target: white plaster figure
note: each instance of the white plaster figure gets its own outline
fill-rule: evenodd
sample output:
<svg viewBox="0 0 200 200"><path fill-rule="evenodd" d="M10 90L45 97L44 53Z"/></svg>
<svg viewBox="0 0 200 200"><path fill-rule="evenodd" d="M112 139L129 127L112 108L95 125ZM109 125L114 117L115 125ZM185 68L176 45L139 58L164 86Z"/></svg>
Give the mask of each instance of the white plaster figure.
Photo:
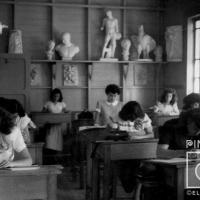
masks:
<svg viewBox="0 0 200 200"><path fill-rule="evenodd" d="M155 57L155 61L160 62L162 62L163 58L162 60L163 53L163 49L162 46L158 45L158 47L157 45L154 51Z"/></svg>
<svg viewBox="0 0 200 200"><path fill-rule="evenodd" d="M62 60L72 60L73 57L80 51L78 46L77 46L72 43L71 42L71 37L70 33L67 32L62 35L62 43L56 46L56 50L59 54L61 56Z"/></svg>
<svg viewBox="0 0 200 200"><path fill-rule="evenodd" d="M54 52L55 42L52 40L51 39L48 43L46 54L48 60L51 60L55 58L55 50Z"/></svg>
<svg viewBox="0 0 200 200"><path fill-rule="evenodd" d="M115 51L116 47L116 40L119 40L121 38L121 34L119 33L118 26L118 20L112 16L112 12L111 10L107 10L106 12L106 16L103 20L103 22L101 28L102 32L105 28L105 38L102 53L101 58L114 58ZM106 56L106 54L108 50L109 47L111 50L109 57L107 54Z"/></svg>
<svg viewBox="0 0 200 200"><path fill-rule="evenodd" d="M0 36L2 33L4 28L8 28L8 26L3 24L2 23L1 21L0 24Z"/></svg>
<svg viewBox="0 0 200 200"><path fill-rule="evenodd" d="M143 55L143 59L150 59L149 53L153 50L155 49L156 45L156 43L154 39L150 36L144 32L144 28L143 25L141 25L138 30L138 49L137 47L138 55L138 59L142 58L141 57L141 53Z"/></svg>
<svg viewBox="0 0 200 200"><path fill-rule="evenodd" d="M8 53L15 54L23 54L22 36L22 31L20 30L11 30L10 34L9 41Z"/></svg>
<svg viewBox="0 0 200 200"><path fill-rule="evenodd" d="M124 61L128 61L129 59L129 53L130 55L129 50L131 45L131 41L128 39L124 39L121 41L122 53L123 59Z"/></svg>

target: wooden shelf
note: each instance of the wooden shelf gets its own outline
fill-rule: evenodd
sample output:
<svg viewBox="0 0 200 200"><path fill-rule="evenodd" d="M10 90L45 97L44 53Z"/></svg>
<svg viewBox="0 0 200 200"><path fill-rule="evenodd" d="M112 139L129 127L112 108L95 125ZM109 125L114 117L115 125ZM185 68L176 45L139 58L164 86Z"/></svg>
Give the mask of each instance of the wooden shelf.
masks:
<svg viewBox="0 0 200 200"><path fill-rule="evenodd" d="M31 63L84 63L88 64L97 63L111 63L128 64L166 64L169 62L165 62L163 61L164 62L150 61L140 61L136 60L130 61L108 61L92 60L68 60L70 61L64 60L39 60L33 59L35 60L31 60Z"/></svg>
<svg viewBox="0 0 200 200"><path fill-rule="evenodd" d="M73 7L80 8L90 8L103 9L107 8L114 9L131 10L140 10L157 11L163 11L165 10L161 7L143 6L118 6L110 5L86 4L82 4L76 3L78 4L68 3L59 3L53 2L55 3L47 2L35 2L17 1L0 1L0 4L22 5L29 6L43 6L58 7L62 7L75 8Z"/></svg>

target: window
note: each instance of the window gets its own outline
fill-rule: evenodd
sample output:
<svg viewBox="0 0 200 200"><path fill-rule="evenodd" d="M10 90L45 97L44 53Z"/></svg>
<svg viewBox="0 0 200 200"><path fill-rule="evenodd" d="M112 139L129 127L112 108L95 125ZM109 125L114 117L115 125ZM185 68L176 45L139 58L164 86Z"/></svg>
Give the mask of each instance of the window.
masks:
<svg viewBox="0 0 200 200"><path fill-rule="evenodd" d="M194 20L194 83L193 81L194 92L195 92L199 93L200 91L200 68L199 70L200 66L200 19L196 19L198 20Z"/></svg>
<svg viewBox="0 0 200 200"><path fill-rule="evenodd" d="M195 16L188 19L188 33L187 52L187 93L195 92L196 93L200 93L200 16Z"/></svg>

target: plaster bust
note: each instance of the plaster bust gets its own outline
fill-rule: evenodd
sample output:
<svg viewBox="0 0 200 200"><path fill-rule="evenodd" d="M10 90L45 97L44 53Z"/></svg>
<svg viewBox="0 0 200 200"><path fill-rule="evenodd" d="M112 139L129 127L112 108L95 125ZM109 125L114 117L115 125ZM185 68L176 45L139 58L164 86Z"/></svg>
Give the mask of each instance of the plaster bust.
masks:
<svg viewBox="0 0 200 200"><path fill-rule="evenodd" d="M48 60L52 60L54 57L54 52L55 42L52 40L51 39L48 43L47 47L47 51L46 52L47 58Z"/></svg>
<svg viewBox="0 0 200 200"><path fill-rule="evenodd" d="M124 39L121 41L122 53L123 59L124 61L128 61L129 59L129 50L131 45L131 41L128 39Z"/></svg>
<svg viewBox="0 0 200 200"><path fill-rule="evenodd" d="M73 57L80 51L78 46L75 45L71 43L71 37L70 33L67 32L62 35L62 43L56 46L56 50L59 54L61 56L62 60L72 60Z"/></svg>

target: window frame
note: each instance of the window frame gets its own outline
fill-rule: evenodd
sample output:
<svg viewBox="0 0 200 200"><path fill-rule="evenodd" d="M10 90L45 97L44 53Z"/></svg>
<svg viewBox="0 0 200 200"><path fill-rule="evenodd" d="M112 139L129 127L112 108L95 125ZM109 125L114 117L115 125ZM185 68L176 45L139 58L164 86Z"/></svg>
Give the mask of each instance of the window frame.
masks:
<svg viewBox="0 0 200 200"><path fill-rule="evenodd" d="M189 93L196 92L200 93L200 75L199 73L198 77L195 74L195 66L197 59L199 62L199 69L200 67L200 55L198 59L195 56L195 52L196 34L196 30L200 30L200 26L199 28L196 28L195 25L196 21L200 20L200 14L188 18L187 35L187 68L186 73L187 78L186 89L187 94ZM199 85L199 91L196 91L195 86L195 82L198 78ZM200 72L200 68L199 71ZM200 49L199 50L200 52Z"/></svg>

